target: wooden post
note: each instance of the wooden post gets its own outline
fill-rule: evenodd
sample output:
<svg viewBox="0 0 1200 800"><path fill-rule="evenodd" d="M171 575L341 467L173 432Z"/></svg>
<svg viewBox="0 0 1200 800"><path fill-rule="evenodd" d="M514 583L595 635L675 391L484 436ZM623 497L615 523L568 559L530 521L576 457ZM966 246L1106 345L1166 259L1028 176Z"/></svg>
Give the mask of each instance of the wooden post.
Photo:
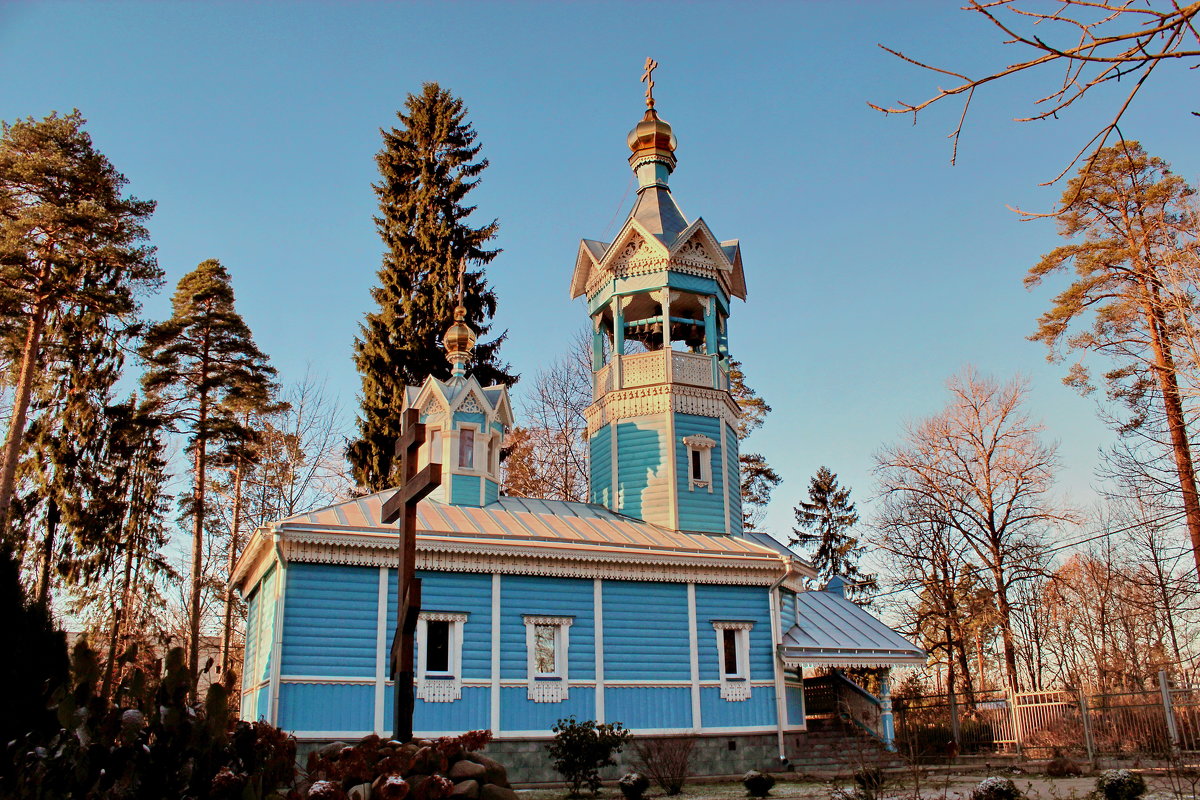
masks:
<svg viewBox="0 0 1200 800"><path fill-rule="evenodd" d="M1090 713L1084 688L1081 684L1078 690L1079 711L1081 716L1083 731L1090 769L1095 769L1095 753L1093 740L1090 723Z"/></svg>
<svg viewBox="0 0 1200 800"><path fill-rule="evenodd" d="M1173 753L1180 748L1180 737L1172 703L1169 681L1166 670L1160 670L1158 675L1159 685L1166 724Z"/></svg>
<svg viewBox="0 0 1200 800"><path fill-rule="evenodd" d="M415 576L417 517L417 503L441 484L441 467L431 459L424 469L417 471L419 449L425 441L425 428L418 410L410 408L404 414L402 434L396 445L396 455L400 460L401 486L383 506L382 523L386 525L399 521L399 551L397 626L392 645L390 665L394 688L394 739L406 743L412 739L414 696L414 639L421 602L421 583Z"/></svg>

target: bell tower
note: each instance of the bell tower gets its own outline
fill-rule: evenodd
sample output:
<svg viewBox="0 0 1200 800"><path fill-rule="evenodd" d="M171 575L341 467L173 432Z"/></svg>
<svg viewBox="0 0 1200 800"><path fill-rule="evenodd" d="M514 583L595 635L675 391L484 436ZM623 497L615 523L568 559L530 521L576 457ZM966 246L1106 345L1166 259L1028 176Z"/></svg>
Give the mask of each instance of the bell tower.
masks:
<svg viewBox="0 0 1200 800"><path fill-rule="evenodd" d="M737 426L740 410L729 392L727 330L731 299L746 297L739 242L717 240L701 218L689 222L676 203L667 181L676 165L676 136L654 108L652 70L658 65L648 59L644 81L648 82L646 113L628 135L629 163L638 181L638 194L632 212L612 242L582 240L571 285L571 298L586 297L593 334L593 402L586 411L590 461L590 501L673 530L736 534L742 532Z"/></svg>

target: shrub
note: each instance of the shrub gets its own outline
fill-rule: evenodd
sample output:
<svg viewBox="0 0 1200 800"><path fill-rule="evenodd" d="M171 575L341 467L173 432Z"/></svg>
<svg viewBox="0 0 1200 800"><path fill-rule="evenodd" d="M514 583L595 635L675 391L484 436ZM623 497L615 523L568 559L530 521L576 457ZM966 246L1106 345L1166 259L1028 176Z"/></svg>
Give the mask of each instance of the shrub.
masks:
<svg viewBox="0 0 1200 800"><path fill-rule="evenodd" d="M690 756L695 744L695 737L673 737L665 738L634 740L634 746L641 766L654 782L665 794L672 796L680 793L690 772L689 768Z"/></svg>
<svg viewBox="0 0 1200 800"><path fill-rule="evenodd" d="M1024 796L1011 779L999 777L988 777L979 783L972 791L970 795L970 800L1023 800Z"/></svg>
<svg viewBox="0 0 1200 800"><path fill-rule="evenodd" d="M594 720L578 721L573 717L559 719L553 729L554 741L547 745L547 750L553 761L554 768L562 775L569 789L569 795L574 798L580 795L582 786L586 784L593 795L598 791L600 785L599 768L614 765L613 755L620 752L631 734L620 722L597 724Z"/></svg>
<svg viewBox="0 0 1200 800"><path fill-rule="evenodd" d="M1147 787L1144 779L1141 775L1126 769L1105 770L1097 779L1095 794L1104 800L1139 800L1145 792Z"/></svg>
<svg viewBox="0 0 1200 800"><path fill-rule="evenodd" d="M644 794L650 785L649 779L640 773L635 772L631 772L622 777L618 782L618 786L625 800L642 800Z"/></svg>
<svg viewBox="0 0 1200 800"><path fill-rule="evenodd" d="M854 780L860 795L871 800L879 795L885 787L886 781L885 773L878 766L862 766L854 772Z"/></svg>
<svg viewBox="0 0 1200 800"><path fill-rule="evenodd" d="M757 798L766 797L776 782L774 776L754 770L746 773L743 777L742 782L746 789L749 796Z"/></svg>

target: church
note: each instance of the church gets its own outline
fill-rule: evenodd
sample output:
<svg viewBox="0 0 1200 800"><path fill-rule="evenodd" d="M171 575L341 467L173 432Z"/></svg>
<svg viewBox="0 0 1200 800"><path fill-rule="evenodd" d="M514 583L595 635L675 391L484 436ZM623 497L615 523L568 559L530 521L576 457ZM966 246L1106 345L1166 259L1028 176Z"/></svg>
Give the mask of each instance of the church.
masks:
<svg viewBox="0 0 1200 800"><path fill-rule="evenodd" d="M481 385L468 369L475 334L459 319L445 337L453 376L407 388L406 409L417 409L428 434L418 458L441 464L442 484L418 506L417 567L423 593L416 635L414 731L425 737L489 728L496 738L487 750L506 762L515 781L553 780L544 746L560 717L622 723L637 736L695 736L693 771L717 775L786 767L807 726L803 668L923 665L926 654L843 596L841 580L815 586L816 573L804 559L770 536L744 529L739 479L739 407L729 391L729 326L734 303L747 295L740 243L717 238L702 219L685 218L668 185L676 163L676 136L657 113L649 90L646 112L627 137L638 198L613 241L582 240L570 282L570 297L585 299L592 330L593 401L585 413L589 460L589 503L503 496L500 452L514 419L507 388ZM248 604L241 718L265 719L308 743L346 740L393 731L389 650L396 624L398 529L380 522L387 490L272 523L254 532L231 579ZM886 685L878 705L878 737L886 743L891 731Z"/></svg>

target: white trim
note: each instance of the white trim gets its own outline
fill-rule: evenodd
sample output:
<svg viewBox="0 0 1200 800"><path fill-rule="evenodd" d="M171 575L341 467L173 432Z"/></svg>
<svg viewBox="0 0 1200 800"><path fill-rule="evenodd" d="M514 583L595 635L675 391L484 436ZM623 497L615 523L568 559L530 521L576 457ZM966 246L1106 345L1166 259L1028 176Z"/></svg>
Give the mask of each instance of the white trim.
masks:
<svg viewBox="0 0 1200 800"><path fill-rule="evenodd" d="M693 730L698 731L702 728L701 707L701 699L698 657L698 640L695 583L690 581L687 585L687 593L689 628L689 647L691 698L691 711Z"/></svg>
<svg viewBox="0 0 1200 800"><path fill-rule="evenodd" d="M740 727L726 726L706 729L698 732L690 728L633 728L629 729L634 735L686 735L715 736L772 733L776 730L773 726L754 726ZM296 730L289 733L299 741L361 738L370 735L371 731L328 731ZM493 738L497 740L536 740L549 741L554 737L542 728L538 730L519 730L496 732ZM462 731L423 731L414 731L414 735L419 738L430 738L440 736L460 736Z"/></svg>
<svg viewBox="0 0 1200 800"><path fill-rule="evenodd" d="M786 759L786 750L783 735L787 725L787 708L786 704L784 668L777 647L772 646L772 660L776 706L779 754L781 759ZM775 586L769 593L769 607L771 615L771 638L772 643L781 641L781 633L782 595L779 587Z"/></svg>
<svg viewBox="0 0 1200 800"><path fill-rule="evenodd" d="M728 449L729 438L726 430L733 427L726 421L722 421L720 428L720 435L722 439L722 456L720 465L722 480L722 499L724 511L724 527L727 535L732 535L732 528L730 518L731 513L730 502L730 491L728 463L730 456ZM739 488L740 492L740 470L739 472Z"/></svg>
<svg viewBox="0 0 1200 800"><path fill-rule="evenodd" d="M527 614L523 616L526 633L528 699L540 703L565 701L569 695L568 667L569 629L575 619L570 616L548 615L533 615ZM554 627L554 660L554 672L542 673L537 670L535 636L538 627Z"/></svg>
<svg viewBox="0 0 1200 800"><path fill-rule="evenodd" d="M284 616L286 609L286 594L285 587L287 575L287 567L280 548L275 548L278 565L275 589L276 597L273 624L273 636L270 677L272 688L268 693L268 712L264 719L272 725L278 725L278 715L283 631L284 627ZM261 718L262 709L256 709Z"/></svg>
<svg viewBox="0 0 1200 800"><path fill-rule="evenodd" d="M694 434L681 438L686 450L686 460L689 491L694 491L698 488L705 488L711 494L714 490L714 483L712 465L712 458L713 450L718 443L710 437L703 434ZM698 478L693 474L692 463L694 454L699 456L700 477Z"/></svg>
<svg viewBox="0 0 1200 800"><path fill-rule="evenodd" d="M281 676L281 682L288 684L326 684L349 685L364 685L371 686L377 683L377 678L361 677L340 677L296 675Z"/></svg>
<svg viewBox="0 0 1200 800"><path fill-rule="evenodd" d="M385 683L389 665L389 649L386 639L389 587L388 583L389 568L380 566L379 573L376 642L376 660L374 704L374 730L382 736L386 704L386 688Z"/></svg>
<svg viewBox="0 0 1200 800"><path fill-rule="evenodd" d="M416 636L417 661L416 670L416 697L427 702L452 702L461 698L462 675L463 628L468 618L468 613L441 611L420 611L418 617ZM428 647L428 622L446 622L448 627L447 671L432 673L427 670Z"/></svg>
<svg viewBox="0 0 1200 800"><path fill-rule="evenodd" d="M679 492L678 469L676 454L676 436L675 413L668 409L666 413L666 438L663 455L667 460L667 475L669 483L668 502L668 515L669 527L673 530L679 530L679 507L680 503ZM670 381L669 368L671 361L670 345L668 340L665 348L667 352L664 357L668 366L667 380ZM664 328L667 332L666 336L669 340L670 318L667 314Z"/></svg>
<svg viewBox="0 0 1200 800"><path fill-rule="evenodd" d="M723 700L736 702L749 700L751 696L751 685L749 663L749 633L755 624L751 621L737 620L711 620L715 633L718 658L717 660L720 679L720 695ZM725 661L725 650L724 643L726 631L734 631L736 670L731 672Z"/></svg>
<svg viewBox="0 0 1200 800"><path fill-rule="evenodd" d="M594 634L595 670L596 691L595 696L595 719L597 723L605 723L605 715L604 646L603 594L602 579L594 578L593 584Z"/></svg>
<svg viewBox="0 0 1200 800"><path fill-rule="evenodd" d="M500 727L500 697L501 693L500 670L501 639L500 632L501 597L501 576L493 572L491 584L491 653L489 682L490 686L490 710L489 715L490 727L493 732L498 732Z"/></svg>
<svg viewBox="0 0 1200 800"><path fill-rule="evenodd" d="M618 427L616 419L611 422L610 449L610 487L608 509L615 511L619 511L619 504L617 494L619 485L618 476L618 461L617 432ZM593 432L589 431L589 436Z"/></svg>

